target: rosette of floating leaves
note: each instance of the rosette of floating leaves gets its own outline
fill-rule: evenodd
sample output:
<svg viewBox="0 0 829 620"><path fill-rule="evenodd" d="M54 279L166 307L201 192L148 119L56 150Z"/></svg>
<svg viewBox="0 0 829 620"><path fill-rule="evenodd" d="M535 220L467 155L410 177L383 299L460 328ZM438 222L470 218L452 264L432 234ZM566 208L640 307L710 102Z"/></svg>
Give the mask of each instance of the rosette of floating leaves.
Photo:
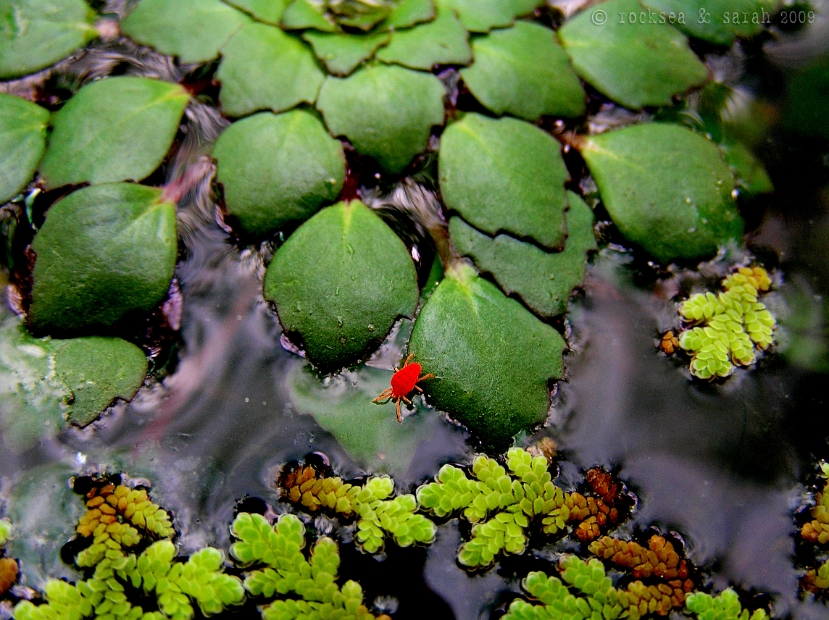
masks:
<svg viewBox="0 0 829 620"><path fill-rule="evenodd" d="M735 591L729 588L715 597L705 593L695 593L688 596L686 603L687 610L695 614L699 620L765 620L768 616L764 610L760 609L750 612L743 608Z"/></svg>
<svg viewBox="0 0 829 620"><path fill-rule="evenodd" d="M696 294L680 305L679 312L685 320L699 325L683 332L679 340L681 347L692 354L691 371L694 376L704 379L729 376L735 365L748 366L756 361L756 349L768 349L773 341L773 332L776 322L763 303L758 301L758 295L769 290L771 282L765 270L759 267L747 268L743 267L723 281L724 291L716 295L711 292Z"/></svg>
<svg viewBox="0 0 829 620"><path fill-rule="evenodd" d="M312 466L305 466L285 476L282 485L286 492L287 499L296 504L300 504L311 512L322 509L338 513L344 517L357 516L357 541L368 553L377 553L382 550L386 536L392 536L399 546L406 547L416 543L430 544L435 538L436 525L423 515L415 514L418 503L412 494L394 496L394 482L389 476L371 477L362 485L347 483L338 477L319 476Z"/></svg>
<svg viewBox="0 0 829 620"><path fill-rule="evenodd" d="M273 526L259 514L240 513L233 522L231 532L237 540L231 547L231 555L243 566L259 565L264 567L246 573L244 583L246 589L254 596L279 599L262 608L262 617L269 620L312 617L362 620L372 618L363 602L363 592L359 583L349 580L341 588L335 583L340 560L337 544L326 536L317 540L307 560L302 550L305 546L305 527L294 515L282 515Z"/></svg>

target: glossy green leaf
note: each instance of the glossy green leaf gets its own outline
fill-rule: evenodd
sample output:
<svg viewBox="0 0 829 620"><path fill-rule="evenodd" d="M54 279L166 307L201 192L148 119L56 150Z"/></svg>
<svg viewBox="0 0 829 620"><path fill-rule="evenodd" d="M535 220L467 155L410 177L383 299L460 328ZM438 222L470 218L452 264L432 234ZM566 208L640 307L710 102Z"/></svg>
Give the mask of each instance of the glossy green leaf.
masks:
<svg viewBox="0 0 829 620"><path fill-rule="evenodd" d="M227 3L248 13L258 20L273 25L279 25L286 7L291 0L223 0Z"/></svg>
<svg viewBox="0 0 829 620"><path fill-rule="evenodd" d="M516 17L527 15L543 4L543 0L436 0L437 6L456 12L464 27L471 32L487 32L494 28L506 27L512 25Z"/></svg>
<svg viewBox="0 0 829 620"><path fill-rule="evenodd" d="M148 368L146 356L138 347L119 338L95 337L86 337L62 341L55 341L57 352L55 356L56 373L69 391L69 402L68 422L82 427L92 423L117 397L129 401L143 383Z"/></svg>
<svg viewBox="0 0 829 620"><path fill-rule="evenodd" d="M640 245L662 262L683 258L690 259L710 257L727 241L740 239L743 231L743 222L737 211L732 194L734 180L717 147L705 138L677 125L650 123L632 126L585 139L580 150L598 186L603 202L615 224L629 240Z"/></svg>
<svg viewBox="0 0 829 620"><path fill-rule="evenodd" d="M341 3L341 6L346 9L336 12L335 20L340 25L349 28L358 29L367 32L391 16L391 9L390 5L379 3L372 5L369 3L363 3L355 2L350 7L348 3ZM333 6L333 3L328 6Z"/></svg>
<svg viewBox="0 0 829 620"><path fill-rule="evenodd" d="M0 204L5 203L25 187L32 178L45 149L46 128L50 115L48 111L35 104L18 97L0 93Z"/></svg>
<svg viewBox="0 0 829 620"><path fill-rule="evenodd" d="M568 177L558 142L548 134L526 122L508 118L496 120L471 112L446 129L441 139L439 158L440 189L446 206L477 228L492 235L502 232L521 238L531 238L547 248L560 248L563 244L566 232L564 214L567 204L564 183Z"/></svg>
<svg viewBox="0 0 829 620"><path fill-rule="evenodd" d="M670 18L670 14L674 13L676 27L687 34L716 44L729 45L733 42L736 36L745 37L756 35L763 30L764 24L769 25L780 4L777 0L642 0L643 5L657 13L661 22L663 14L667 22Z"/></svg>
<svg viewBox="0 0 829 620"><path fill-rule="evenodd" d="M405 475L421 442L429 438L439 420L438 416L429 415L429 410L418 399L414 400L418 414L406 417L403 424L398 423L393 401L381 406L371 401L389 386L393 371L363 366L355 371L346 371L324 382L304 364L297 363L291 370L286 382L294 409L301 414L312 415L322 429L332 434L353 459L367 471L392 475Z"/></svg>
<svg viewBox="0 0 829 620"><path fill-rule="evenodd" d="M194 63L205 62L217 58L221 48L245 23L250 23L250 19L241 12L219 0L188 0L184 2L177 0L141 0L137 7L122 23L122 32L137 42L154 48L164 54L178 56L183 63Z"/></svg>
<svg viewBox="0 0 829 620"><path fill-rule="evenodd" d="M316 99L325 76L317 64L312 50L297 37L285 33L279 28L258 23L245 26L221 49L223 57L216 75L221 83L220 101L223 109L232 116L242 116L259 110L268 109L278 112L292 108L302 102L313 103Z"/></svg>
<svg viewBox="0 0 829 620"><path fill-rule="evenodd" d="M99 35L93 25L96 15L83 0L3 0L0 4L0 80L29 74L54 64Z"/></svg>
<svg viewBox="0 0 829 620"><path fill-rule="evenodd" d="M585 110L585 93L578 78L571 68L567 55L557 42L553 31L536 23L520 22L511 28L495 31L486 36L474 39L472 44L475 60L471 67L461 70L461 76L472 93L485 107L499 115L506 113L532 121L538 120L542 115L573 117L582 115Z"/></svg>
<svg viewBox="0 0 829 620"><path fill-rule="evenodd" d="M460 254L471 258L479 270L492 274L501 289L509 295L516 294L536 314L547 319L565 314L573 289L583 282L586 266L586 254L597 247L593 230L593 212L576 193L568 192L570 208L567 214L568 237L563 251L555 253L545 252L536 246L516 239L507 235L499 235L493 238L479 232L457 217L451 218L449 226L452 243Z"/></svg>
<svg viewBox="0 0 829 620"><path fill-rule="evenodd" d="M684 35L670 25L640 20L638 15L644 10L637 0L610 0L588 8L567 21L558 32L559 39L570 58L576 73L592 86L618 103L633 109L670 104L672 97L704 83L708 78L707 68L690 49ZM629 20L631 12L637 17L634 24Z"/></svg>
<svg viewBox="0 0 829 620"><path fill-rule="evenodd" d="M401 29L408 28L416 24L432 20L435 16L435 7L432 0L401 0L393 9L390 15L380 26L380 28L387 29Z"/></svg>
<svg viewBox="0 0 829 620"><path fill-rule="evenodd" d="M328 77L321 89L317 105L333 135L346 137L359 153L375 158L387 172L400 173L417 154L425 150L433 126L442 124L444 117L443 101L444 87L436 76L393 66L369 66L344 79Z"/></svg>
<svg viewBox="0 0 829 620"><path fill-rule="evenodd" d="M33 273L32 300L28 315L29 325L39 331L60 332L88 331L116 325L125 319L140 318L154 309L167 293L172 279L177 253L176 221L174 205L163 201L162 190L133 184L105 184L78 190L52 206L32 245L37 257Z"/></svg>
<svg viewBox="0 0 829 620"><path fill-rule="evenodd" d="M329 73L341 76L347 76L362 63L372 57L378 48L387 43L390 37L389 33L360 34L328 33L313 31L308 31L303 34L303 38L311 44L317 57L326 67Z"/></svg>
<svg viewBox="0 0 829 620"><path fill-rule="evenodd" d="M532 315L518 302L508 298L492 284L477 276L471 268L463 266L458 270L450 271L420 311L409 345L409 352L414 354L426 373L434 373L436 378L422 383L429 403L457 419L488 444L503 446L515 434L544 420L550 405L548 383L563 376L562 354L566 344L557 331Z"/></svg>
<svg viewBox="0 0 829 620"><path fill-rule="evenodd" d="M265 298L275 303L279 319L288 335L304 347L309 360L326 370L339 368L355 362L371 348L381 342L399 316L411 316L417 303L418 291L414 265L403 243L379 217L358 200L324 209L299 228L276 253L266 273L264 289Z"/></svg>
<svg viewBox="0 0 829 620"><path fill-rule="evenodd" d="M472 59L472 50L469 45L467 31L451 11L441 10L434 21L409 29L397 31L393 34L390 43L377 54L378 59L388 63L394 63L415 69L430 70L434 65L451 64L468 64Z"/></svg>
<svg viewBox="0 0 829 620"><path fill-rule="evenodd" d="M295 0L288 4L282 16L281 26L286 29L304 29L309 28L325 32L334 32L338 30L336 24L326 18L320 8L308 0Z"/></svg>
<svg viewBox="0 0 829 620"><path fill-rule="evenodd" d="M278 230L287 224L307 219L326 203L335 202L343 185L345 174L345 158L341 143L329 135L319 119L309 112L296 110L282 114L261 113L234 123L221 135L213 150L213 155L218 164L216 177L223 186L227 212L237 220L241 229L250 234L262 237Z"/></svg>
<svg viewBox="0 0 829 620"><path fill-rule="evenodd" d="M752 196L775 191L771 180L762 164L744 144L732 139L725 139L719 146L725 160L732 172L740 192L748 196Z"/></svg>
<svg viewBox="0 0 829 620"><path fill-rule="evenodd" d="M153 172L163 160L173 141L189 97L186 91L178 85L146 78L134 77L113 77L94 82L82 88L53 117L53 129L40 170L45 185L50 188L87 182L94 184L126 180L141 180Z"/></svg>

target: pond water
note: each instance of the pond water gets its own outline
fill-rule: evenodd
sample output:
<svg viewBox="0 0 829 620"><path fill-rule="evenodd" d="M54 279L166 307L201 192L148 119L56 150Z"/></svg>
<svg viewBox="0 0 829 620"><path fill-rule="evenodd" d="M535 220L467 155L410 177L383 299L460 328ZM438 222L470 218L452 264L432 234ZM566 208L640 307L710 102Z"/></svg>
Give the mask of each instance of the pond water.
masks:
<svg viewBox="0 0 829 620"><path fill-rule="evenodd" d="M566 326L572 350L566 356L567 379L559 384L547 424L522 444L552 436L559 449L559 480L575 487L587 468L600 465L612 470L639 499L631 518L620 531L640 533L654 527L683 541L688 558L701 569L702 582L718 590L731 585L770 601L776 617L827 618L825 604L799 598L795 511L806 501L817 458L827 458L826 376L815 369L821 346L826 347L822 325L829 274L829 155L819 142L798 138L773 126L760 152L777 189L775 195L748 203L749 249L776 273L776 288L767 302L782 322L781 347L752 367L714 385L689 380L686 362L666 357L655 347L660 334L675 324L675 295L703 282L715 283L740 256L734 251L696 270L659 271L613 242L593 257L581 295L574 301ZM325 455L337 474L347 479L378 472L392 473L400 491L411 491L433 477L444 462L467 463L480 448L466 432L416 399L416 411L398 426L391 405L379 408L369 401L387 385L411 324L401 323L365 368L323 379L309 372L305 360L283 341L275 315L262 298L263 265L272 248L243 246L217 224L202 185L178 205L184 250L176 272L182 305L180 337L165 377L85 430L70 429L24 453L0 447L0 469L6 506L20 530L8 549L33 584L45 575L73 577L59 552L81 511L66 482L73 473L119 470L151 482L155 501L173 511L184 554L208 544L226 549L237 500L259 497L282 511L274 481L281 466L315 452ZM391 544L380 558L363 554L348 543L353 532L322 516L310 521L322 532L333 531L341 539L341 576L359 580L378 610L396 611L395 618L431 617L464 620L498 617L520 590L519 581L528 570L548 568L558 552L576 548L567 539L504 561L491 571L469 574L454 561L464 527L454 520L440 526L436 542L428 548L400 549ZM796 63L798 51L820 44L812 37L778 46L761 59L750 55L740 85L757 94L782 93L786 63ZM221 122L210 117L196 122L207 140ZM373 420L371 432L343 417L360 415Z"/></svg>

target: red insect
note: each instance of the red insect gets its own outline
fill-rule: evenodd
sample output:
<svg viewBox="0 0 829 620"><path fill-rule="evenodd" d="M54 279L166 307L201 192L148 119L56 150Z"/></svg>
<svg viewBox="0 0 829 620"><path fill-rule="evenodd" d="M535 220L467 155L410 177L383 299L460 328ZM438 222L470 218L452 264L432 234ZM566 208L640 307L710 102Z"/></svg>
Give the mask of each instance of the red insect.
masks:
<svg viewBox="0 0 829 620"><path fill-rule="evenodd" d="M434 378L433 374L420 375L422 368L419 363L409 363L415 354L410 354L406 359L402 368L396 371L391 379L391 387L386 389L376 398L371 402L384 404L390 400L394 400L396 404L396 410L398 422L402 422L402 418L400 408L400 403L401 399L408 404L412 403L406 396L414 390L421 392L424 391L416 384L423 380Z"/></svg>

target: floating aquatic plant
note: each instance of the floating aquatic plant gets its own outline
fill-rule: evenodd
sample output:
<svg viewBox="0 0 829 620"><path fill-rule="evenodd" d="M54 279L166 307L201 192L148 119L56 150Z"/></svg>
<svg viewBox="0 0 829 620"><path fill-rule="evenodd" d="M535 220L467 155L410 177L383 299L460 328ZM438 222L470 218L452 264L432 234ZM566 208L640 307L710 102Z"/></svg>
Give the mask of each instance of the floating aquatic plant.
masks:
<svg viewBox="0 0 829 620"><path fill-rule="evenodd" d="M562 533L569 525L575 525L575 535L581 540L591 540L599 535L601 529L619 523L620 515L615 503L621 504L621 490L605 471L591 470L587 479L594 493L586 497L578 492L568 493L553 484L546 457L533 457L524 449L514 448L507 452L507 470L494 459L481 454L472 463L471 478L460 468L450 465L443 466L434 482L421 486L416 493L420 506L441 518L459 513L473 524L471 540L461 546L458 557L461 564L472 567L482 567L491 564L499 553L517 554L524 551L528 540L527 529L535 522L544 534L552 536Z"/></svg>
<svg viewBox="0 0 829 620"><path fill-rule="evenodd" d="M758 301L758 296L770 289L771 281L765 269L756 266L751 268L743 267L723 280L723 291L716 295L710 292L693 295L679 307L679 311L684 320L697 325L681 333L679 340L680 347L692 355L690 368L693 375L703 379L729 376L736 365L747 366L755 362L757 349L764 350L769 348L773 341L773 332L776 322L764 304Z"/></svg>
<svg viewBox="0 0 829 620"><path fill-rule="evenodd" d="M699 620L765 620L768 616L764 610L758 609L751 612L743 608L735 591L729 588L715 597L705 593L694 593L687 597L686 606L688 610L696 615Z"/></svg>
<svg viewBox="0 0 829 620"><path fill-rule="evenodd" d="M829 463L820 462L820 476L824 482L821 490L814 493L815 505L809 508L808 514L810 519L800 527L800 533L801 539L815 546L825 546L829 540ZM829 560L826 560L816 567L808 568L802 579L801 584L802 589L818 595L825 595L829 587Z"/></svg>
<svg viewBox="0 0 829 620"><path fill-rule="evenodd" d="M295 515L282 515L273 526L260 514L240 513L233 522L231 532L239 540L231 546L231 554L242 565L264 565L264 568L246 572L244 586L253 595L272 599L275 595L293 597L274 601L262 609L262 617L268 620L288 620L296 618L318 618L322 620L362 620L373 618L363 602L363 592L359 583L349 580L339 588L335 582L340 561L337 544L327 536L317 539L307 560L302 550L305 545L305 527Z"/></svg>
<svg viewBox="0 0 829 620"><path fill-rule="evenodd" d="M285 498L311 512L326 510L347 518L356 517L357 523L356 541L369 553L378 553L383 547L385 538L390 535L400 547L406 547L416 543L429 544L435 539L436 525L423 515L415 514L418 503L412 494L394 496L394 482L389 476L370 477L361 485L347 483L338 477L327 477L317 472L314 467L307 465L283 473L280 483Z"/></svg>
<svg viewBox="0 0 829 620"><path fill-rule="evenodd" d="M5 557L0 557L0 596L4 595L16 581L19 573L19 569L16 559ZM5 545L10 535L12 528L11 522L6 519L0 519L0 548ZM2 555L2 549L0 549L0 555Z"/></svg>

